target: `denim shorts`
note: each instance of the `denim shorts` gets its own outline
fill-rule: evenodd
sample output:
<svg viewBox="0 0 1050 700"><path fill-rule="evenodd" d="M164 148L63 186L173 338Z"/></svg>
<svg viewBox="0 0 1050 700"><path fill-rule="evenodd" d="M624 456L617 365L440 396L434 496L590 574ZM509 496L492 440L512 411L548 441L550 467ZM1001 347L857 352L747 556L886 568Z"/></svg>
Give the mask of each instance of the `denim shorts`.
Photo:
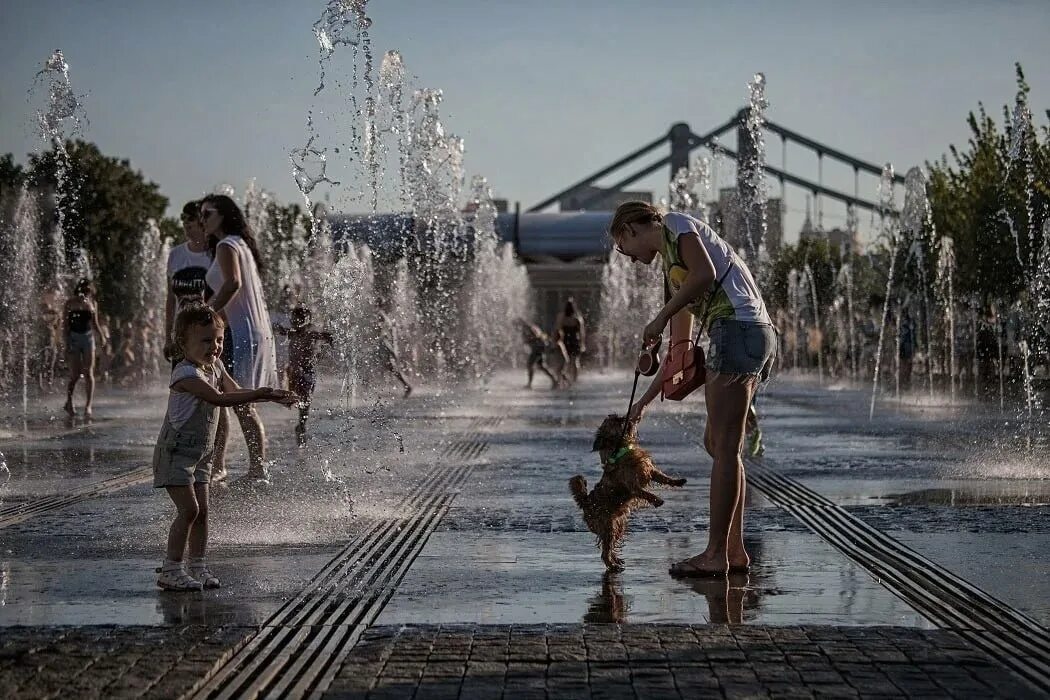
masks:
<svg viewBox="0 0 1050 700"><path fill-rule="evenodd" d="M777 335L772 325L765 323L739 321L728 319L715 319L708 330L710 342L705 364L706 368L709 372L718 373L760 376L761 381L765 381L769 378L777 353Z"/></svg>
<svg viewBox="0 0 1050 700"><path fill-rule="evenodd" d="M85 356L93 356L95 349L95 344L93 332L79 333L70 331L68 334L67 341L67 351L73 354Z"/></svg>

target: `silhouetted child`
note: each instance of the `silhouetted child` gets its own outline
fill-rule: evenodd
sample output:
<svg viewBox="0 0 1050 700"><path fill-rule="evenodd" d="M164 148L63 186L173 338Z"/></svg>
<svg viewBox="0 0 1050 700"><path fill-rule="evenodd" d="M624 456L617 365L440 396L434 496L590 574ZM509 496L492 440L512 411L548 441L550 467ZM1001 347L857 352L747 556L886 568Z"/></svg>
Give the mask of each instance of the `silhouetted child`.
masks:
<svg viewBox="0 0 1050 700"><path fill-rule="evenodd" d="M317 343L322 340L331 344L333 340L332 333L314 330L312 326L312 313L300 303L290 312L290 329L275 323L274 330L288 338L288 358L287 375L290 389L299 397L299 420L296 430L297 443L300 447L305 444L306 424L309 414L312 396L316 385L314 357Z"/></svg>
<svg viewBox="0 0 1050 700"><path fill-rule="evenodd" d="M172 371L167 411L153 456L154 487L165 489L177 508L177 515L169 530L166 557L158 572L157 585L165 590L186 591L220 587L219 579L210 572L205 561L208 532L208 513L210 470L219 412L216 407L235 406L261 401L271 401L291 406L297 398L290 392L274 388L243 389L229 376L219 358L223 350L224 323L214 310L204 304L189 304L180 309L173 323L171 346L179 360ZM188 546L190 568L187 573L183 558Z"/></svg>
<svg viewBox="0 0 1050 700"><path fill-rule="evenodd" d="M552 381L552 389L558 385L558 380L555 376L547 367L545 361L546 354L551 344L551 339L540 327L523 319L519 319L522 330L522 340L529 349L529 355L527 363L527 372L528 382L525 388L531 388L534 376L535 369L539 369Z"/></svg>
<svg viewBox="0 0 1050 700"><path fill-rule="evenodd" d="M380 324L378 342L376 348L378 363L396 378L404 388L404 397L408 397L412 393L413 388L404 375L401 369L401 362L397 347L394 323L384 311L378 310L378 316Z"/></svg>

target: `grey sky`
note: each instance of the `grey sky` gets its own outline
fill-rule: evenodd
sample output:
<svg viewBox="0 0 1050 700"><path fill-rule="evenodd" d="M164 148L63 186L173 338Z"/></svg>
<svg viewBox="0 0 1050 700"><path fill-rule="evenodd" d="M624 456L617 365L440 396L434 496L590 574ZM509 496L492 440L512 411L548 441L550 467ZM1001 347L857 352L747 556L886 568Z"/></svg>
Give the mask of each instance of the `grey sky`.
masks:
<svg viewBox="0 0 1050 700"><path fill-rule="evenodd" d="M388 48L401 50L418 86L444 89L447 127L466 139L468 172L486 174L497 193L526 207L666 131L673 121L688 121L697 133L721 123L745 103L747 82L756 69L766 72L771 120L873 162L893 161L900 173L967 140L966 113L983 100L995 113L1014 96L1013 62L1022 61L1032 87L1032 102L1041 125L1050 92L1047 39L1050 34L1050 1L841 2L813 0L789 2L549 2L513 3L454 0L442 3L373 1L369 9L376 62ZM319 1L161 2L157 0L27 1L3 2L0 15L0 152L12 151L20 160L35 146L26 91L51 50L63 48L77 93L85 93L90 126L85 135L109 154L125 157L157 183L176 206L223 181L241 187L251 177L289 202L299 197L289 173L287 151L303 142L305 115L317 82L317 47L310 27L324 5ZM795 237L805 193L788 189L788 239ZM816 177L816 158L789 150L791 170ZM852 190L849 170L825 167L825 181ZM841 223L842 208L827 206L826 226ZM779 164L780 140L770 138L770 160ZM666 173L644 183L665 193ZM862 193L874 198L873 179ZM334 63L334 76L350 62Z"/></svg>

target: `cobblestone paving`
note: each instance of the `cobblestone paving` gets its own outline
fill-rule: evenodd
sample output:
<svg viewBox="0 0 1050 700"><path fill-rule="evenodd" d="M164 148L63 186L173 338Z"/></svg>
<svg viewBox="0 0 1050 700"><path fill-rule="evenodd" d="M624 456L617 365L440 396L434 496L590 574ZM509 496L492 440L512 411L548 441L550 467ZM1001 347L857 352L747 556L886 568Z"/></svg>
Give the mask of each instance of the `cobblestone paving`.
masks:
<svg viewBox="0 0 1050 700"><path fill-rule="evenodd" d="M194 625L172 628L112 626L66 627L5 627L0 635L0 695L9 700L57 698L176 698L189 691L221 657L238 649L255 630L249 627L210 627Z"/></svg>
<svg viewBox="0 0 1050 700"><path fill-rule="evenodd" d="M569 625L493 626L437 625L433 626L380 626L366 632L324 697L329 700L357 698L647 698L797 698L822 697L877 698L897 697L1040 698L1035 691L951 632L892 627L780 627L652 625Z"/></svg>

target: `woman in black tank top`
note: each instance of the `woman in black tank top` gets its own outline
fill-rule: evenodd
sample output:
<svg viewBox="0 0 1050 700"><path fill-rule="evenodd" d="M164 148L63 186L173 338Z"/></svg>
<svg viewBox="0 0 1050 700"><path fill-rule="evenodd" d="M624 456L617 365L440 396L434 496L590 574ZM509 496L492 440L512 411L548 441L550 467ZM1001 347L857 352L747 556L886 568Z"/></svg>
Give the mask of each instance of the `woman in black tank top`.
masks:
<svg viewBox="0 0 1050 700"><path fill-rule="evenodd" d="M564 351L565 362L561 372L563 380L571 384L577 380L580 368L580 357L585 350L585 331L583 319L576 309L573 298L569 298L566 302L564 309L558 316L555 326L555 333Z"/></svg>
<svg viewBox="0 0 1050 700"><path fill-rule="evenodd" d="M99 325L94 298L94 290L90 281L85 278L78 282L72 295L65 305L66 337L66 353L70 371L70 378L67 387L67 399L64 409L71 418L77 415L73 403L73 394L80 377L84 376L86 399L84 414L86 418L91 418L94 387L95 334L103 344L109 342Z"/></svg>

